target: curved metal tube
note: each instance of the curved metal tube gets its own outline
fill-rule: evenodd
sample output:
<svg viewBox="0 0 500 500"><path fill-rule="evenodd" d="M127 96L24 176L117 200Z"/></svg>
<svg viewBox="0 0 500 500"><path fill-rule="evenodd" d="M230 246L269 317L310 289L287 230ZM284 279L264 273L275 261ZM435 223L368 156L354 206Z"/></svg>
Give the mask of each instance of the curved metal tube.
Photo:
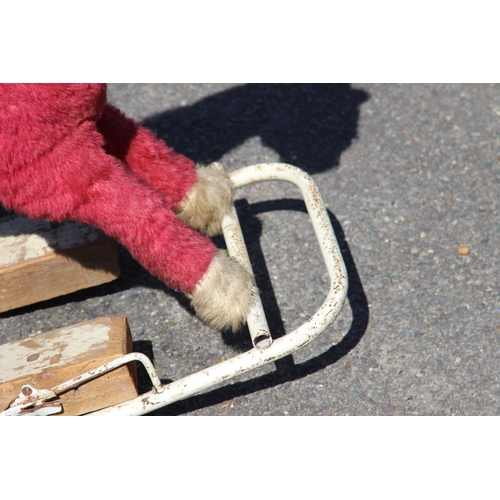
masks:
<svg viewBox="0 0 500 500"><path fill-rule="evenodd" d="M268 163L246 167L229 173L236 189L248 184L271 180L282 180L294 184L300 189L317 238L330 280L329 290L325 301L312 317L294 331L272 341L269 334L265 318L257 312L255 323L257 333L253 339L255 347L251 350L166 385L161 393L153 390L127 402L97 411L89 415L117 414L126 415L137 415L144 414L190 396L292 353L309 343L317 337L334 321L346 299L348 283L346 269L327 212L316 184L304 171L290 165L277 163ZM231 218L224 221L224 235L230 253L245 247L236 214L236 219ZM265 342L259 346L259 333ZM249 328L253 320L249 317Z"/></svg>

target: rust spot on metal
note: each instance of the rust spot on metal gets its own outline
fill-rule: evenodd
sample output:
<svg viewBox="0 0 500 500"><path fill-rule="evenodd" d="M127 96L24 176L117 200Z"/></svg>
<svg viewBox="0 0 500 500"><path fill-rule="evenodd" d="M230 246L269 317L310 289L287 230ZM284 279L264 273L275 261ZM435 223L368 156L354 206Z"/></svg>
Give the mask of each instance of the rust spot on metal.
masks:
<svg viewBox="0 0 500 500"><path fill-rule="evenodd" d="M143 403L143 407L146 408L147 405L151 405L155 404L151 402L149 397L145 397L140 401Z"/></svg>

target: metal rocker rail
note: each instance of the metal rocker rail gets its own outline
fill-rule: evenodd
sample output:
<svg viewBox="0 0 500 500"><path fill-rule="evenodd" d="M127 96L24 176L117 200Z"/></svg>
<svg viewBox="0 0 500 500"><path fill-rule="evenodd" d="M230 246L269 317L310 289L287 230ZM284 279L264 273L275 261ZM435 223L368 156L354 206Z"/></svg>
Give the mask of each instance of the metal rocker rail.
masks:
<svg viewBox="0 0 500 500"><path fill-rule="evenodd" d="M140 353L132 353L121 357L49 390L36 390L30 386L24 386L19 397L1 415L37 414L44 415L61 412L62 408L57 399L58 394L133 361L142 362L151 378L153 389L129 401L93 412L88 416L107 415L142 415L199 393L207 389L225 382L235 377L286 356L305 346L316 338L332 323L339 313L346 298L348 285L346 269L327 212L316 184L304 171L290 165L277 163L267 163L242 168L229 174L235 188L262 181L277 180L290 182L300 189L318 241L330 280L329 290L325 301L312 317L294 331L276 339L271 336L260 297L257 296L247 322L253 345L253 349L166 385L162 385L150 360ZM233 256L253 274L237 214L233 203L230 216L226 216L223 222L223 233L229 254ZM223 168L218 163L216 168Z"/></svg>

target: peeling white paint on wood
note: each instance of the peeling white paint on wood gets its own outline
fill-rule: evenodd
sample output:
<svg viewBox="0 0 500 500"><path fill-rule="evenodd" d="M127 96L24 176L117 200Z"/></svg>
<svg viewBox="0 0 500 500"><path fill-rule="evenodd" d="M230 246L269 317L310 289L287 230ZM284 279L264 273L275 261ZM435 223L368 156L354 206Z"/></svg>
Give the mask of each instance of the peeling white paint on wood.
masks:
<svg viewBox="0 0 500 500"><path fill-rule="evenodd" d="M79 359L87 357L90 351L105 351L109 346L111 329L109 325L92 323L76 325L51 332L34 337L13 342L0 346L0 383L9 382L15 372L22 372L23 376L35 375L48 368L53 369L72 363L77 363Z"/></svg>
<svg viewBox="0 0 500 500"><path fill-rule="evenodd" d="M5 269L13 265L23 264L33 260L49 256L61 251L66 251L76 247L91 243L102 237L102 233L93 227L70 221L60 224L55 224L42 220L32 220L24 217L12 216L1 220L0 229L0 269Z"/></svg>

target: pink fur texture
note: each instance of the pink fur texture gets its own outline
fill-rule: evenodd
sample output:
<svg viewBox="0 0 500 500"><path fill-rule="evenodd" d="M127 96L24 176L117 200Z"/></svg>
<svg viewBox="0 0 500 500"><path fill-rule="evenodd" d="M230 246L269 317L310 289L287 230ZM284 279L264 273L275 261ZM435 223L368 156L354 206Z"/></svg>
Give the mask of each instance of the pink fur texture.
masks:
<svg viewBox="0 0 500 500"><path fill-rule="evenodd" d="M194 162L175 152L146 129L138 125L106 102L106 86L99 84L0 84L0 200L6 208L31 217L57 221L76 220L94 225L122 243L144 267L171 287L186 293L192 293L214 259L217 249L211 241L181 221L175 212L197 179Z"/></svg>

